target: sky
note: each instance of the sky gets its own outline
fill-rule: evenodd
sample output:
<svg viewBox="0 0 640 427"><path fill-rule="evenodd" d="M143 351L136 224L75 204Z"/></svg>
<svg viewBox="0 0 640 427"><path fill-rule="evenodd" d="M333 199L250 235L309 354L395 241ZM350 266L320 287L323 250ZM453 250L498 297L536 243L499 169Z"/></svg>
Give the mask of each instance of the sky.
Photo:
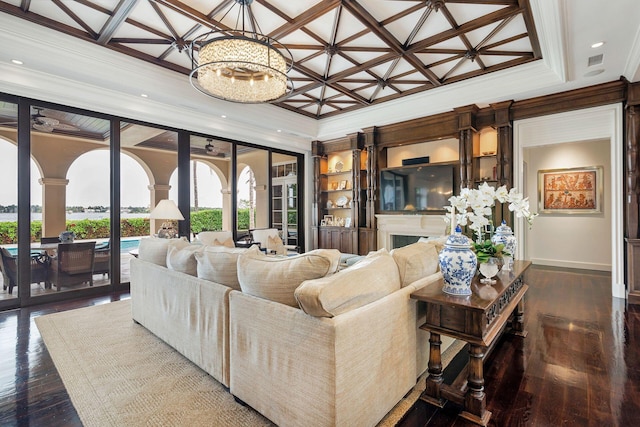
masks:
<svg viewBox="0 0 640 427"><path fill-rule="evenodd" d="M85 154L76 159L69 169L67 176L68 182L66 206L109 206L109 154L107 150L97 150ZM129 156L124 153L121 157L122 186L121 193L121 206L145 207L149 205L150 197L148 188L149 180L142 167ZM0 138L0 174L2 181L0 188L0 205L10 205L17 204L17 147L11 143ZM222 207L221 183L214 172L205 163L199 163L197 170L198 174L199 207ZM31 166L31 205L42 205L42 188L38 181L40 173L32 159ZM177 169L170 179L171 188L169 195L170 199L177 201ZM239 199L248 199L247 189L240 189ZM248 181L241 177L239 183ZM194 171L191 167L191 180ZM191 197L193 201L193 188Z"/></svg>

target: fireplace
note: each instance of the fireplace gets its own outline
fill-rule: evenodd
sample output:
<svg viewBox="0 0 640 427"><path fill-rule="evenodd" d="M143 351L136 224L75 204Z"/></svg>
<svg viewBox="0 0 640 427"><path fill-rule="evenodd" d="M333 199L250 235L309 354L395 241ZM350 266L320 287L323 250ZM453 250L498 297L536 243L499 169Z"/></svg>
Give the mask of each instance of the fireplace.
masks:
<svg viewBox="0 0 640 427"><path fill-rule="evenodd" d="M376 214L378 228L377 233L378 249L385 248L388 250L415 242L421 237L440 237L445 235L446 225L443 215L400 215Z"/></svg>

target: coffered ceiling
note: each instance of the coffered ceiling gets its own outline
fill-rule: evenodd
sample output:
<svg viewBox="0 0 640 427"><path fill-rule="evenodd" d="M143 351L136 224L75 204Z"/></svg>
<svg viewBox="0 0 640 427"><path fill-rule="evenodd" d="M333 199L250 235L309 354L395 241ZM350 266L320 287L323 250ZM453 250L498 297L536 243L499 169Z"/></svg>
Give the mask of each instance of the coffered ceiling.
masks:
<svg viewBox="0 0 640 427"><path fill-rule="evenodd" d="M292 96L275 105L314 118L326 118L541 59L542 55L528 0L254 0L251 6L262 33L277 39L291 51L295 62L290 73L294 86ZM0 0L0 11L183 74L185 79L191 70L189 41L211 30L237 28L237 0Z"/></svg>

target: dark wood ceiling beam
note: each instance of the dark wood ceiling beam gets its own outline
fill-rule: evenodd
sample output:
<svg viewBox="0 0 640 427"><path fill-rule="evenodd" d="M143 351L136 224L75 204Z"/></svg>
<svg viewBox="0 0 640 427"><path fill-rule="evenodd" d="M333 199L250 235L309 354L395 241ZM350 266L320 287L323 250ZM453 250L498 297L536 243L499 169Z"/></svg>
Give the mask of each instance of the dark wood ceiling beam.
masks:
<svg viewBox="0 0 640 427"><path fill-rule="evenodd" d="M471 44L466 35L466 33L461 33L459 36L465 46L467 53L472 61L477 61L480 68L484 70L486 67L481 58L477 56L476 48ZM445 5L445 6L440 9L443 14L453 29L458 29L459 27L458 23ZM462 64L458 63L455 68ZM448 74L455 70L450 70Z"/></svg>
<svg viewBox="0 0 640 427"><path fill-rule="evenodd" d="M227 26L207 15L206 15L178 0L152 0L192 20L201 25L214 30L218 29L223 30L230 30L231 28ZM226 3L230 3L228 0Z"/></svg>
<svg viewBox="0 0 640 427"><path fill-rule="evenodd" d="M112 10L108 9L97 4L89 0L75 0L75 2L83 5L92 9L100 12L110 16L113 12Z"/></svg>
<svg viewBox="0 0 640 427"><path fill-rule="evenodd" d="M369 104L368 100L361 96L337 84L337 80L330 81L322 79L323 78L311 70L299 64L295 66L296 71L300 72L312 78L322 85L327 85L333 89L344 94L353 98L357 101L365 105ZM294 95L296 92L294 89Z"/></svg>
<svg viewBox="0 0 640 427"><path fill-rule="evenodd" d="M20 7L1 2L0 3L0 11L26 20L30 22L38 24L50 29L54 30L85 40L92 42L96 42L87 33L79 29L37 14L23 11Z"/></svg>
<svg viewBox="0 0 640 427"><path fill-rule="evenodd" d="M419 71L436 86L440 85L438 78L430 70L426 69L421 61L411 53L405 51L405 48L400 43L386 28L381 26L375 18L355 0L344 0L344 5L349 11L378 37L388 45L397 55L401 56L415 68Z"/></svg>
<svg viewBox="0 0 640 427"><path fill-rule="evenodd" d="M150 2L151 7L152 7L165 26L169 31L172 35L173 37L176 41L180 39L180 37L167 18L163 12L158 4L154 2Z"/></svg>
<svg viewBox="0 0 640 427"><path fill-rule="evenodd" d="M535 58L541 58L542 56L540 45L532 14L529 0L518 0L518 3L523 10L523 17L527 31L534 54Z"/></svg>
<svg viewBox="0 0 640 427"><path fill-rule="evenodd" d="M445 41L458 36L461 34L473 31L496 22L506 19L513 15L517 15L523 11L520 7L510 6L467 22L459 26L457 30L453 29L445 31L428 38L424 39L409 46L407 50L413 53Z"/></svg>
<svg viewBox="0 0 640 427"><path fill-rule="evenodd" d="M528 37L528 33L521 33L523 34L516 35L506 39L487 45L482 48L485 49L492 49L499 46L510 43L510 42L526 38Z"/></svg>
<svg viewBox="0 0 640 427"><path fill-rule="evenodd" d="M84 21L77 16L72 10L59 0L52 0L52 2L59 8L68 16L79 25L88 33L91 38L96 39L98 38L98 34Z"/></svg>
<svg viewBox="0 0 640 427"><path fill-rule="evenodd" d="M328 12L337 7L341 4L342 0L325 0L318 3L296 17L290 20L285 24L271 32L270 36L276 39L280 39L294 32ZM255 0L260 4L282 17L286 16L286 14L270 5L266 0Z"/></svg>
<svg viewBox="0 0 640 427"><path fill-rule="evenodd" d="M138 0L121 0L112 14L103 26L97 39L98 44L106 45L129 15L135 6Z"/></svg>
<svg viewBox="0 0 640 427"><path fill-rule="evenodd" d="M173 43L171 40L163 39L158 39L152 38L154 39L142 38L112 38L109 43L112 44L123 43L132 44L155 45L170 45Z"/></svg>

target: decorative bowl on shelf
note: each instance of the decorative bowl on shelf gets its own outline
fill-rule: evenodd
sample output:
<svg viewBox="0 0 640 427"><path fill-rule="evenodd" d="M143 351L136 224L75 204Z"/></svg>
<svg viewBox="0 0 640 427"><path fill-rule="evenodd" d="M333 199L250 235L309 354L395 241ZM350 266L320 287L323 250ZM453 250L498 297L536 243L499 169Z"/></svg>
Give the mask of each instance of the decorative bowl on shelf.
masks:
<svg viewBox="0 0 640 427"><path fill-rule="evenodd" d="M481 153L483 154L481 155L485 155L486 156L495 154L495 152L493 151L486 151Z"/></svg>
<svg viewBox="0 0 640 427"><path fill-rule="evenodd" d="M343 169L344 165L342 161L338 161L335 165L335 171L337 172L341 172Z"/></svg>
<svg viewBox="0 0 640 427"><path fill-rule="evenodd" d="M340 196L336 201L335 203L337 207L345 207L345 204L346 206L348 202L348 198L345 196Z"/></svg>

